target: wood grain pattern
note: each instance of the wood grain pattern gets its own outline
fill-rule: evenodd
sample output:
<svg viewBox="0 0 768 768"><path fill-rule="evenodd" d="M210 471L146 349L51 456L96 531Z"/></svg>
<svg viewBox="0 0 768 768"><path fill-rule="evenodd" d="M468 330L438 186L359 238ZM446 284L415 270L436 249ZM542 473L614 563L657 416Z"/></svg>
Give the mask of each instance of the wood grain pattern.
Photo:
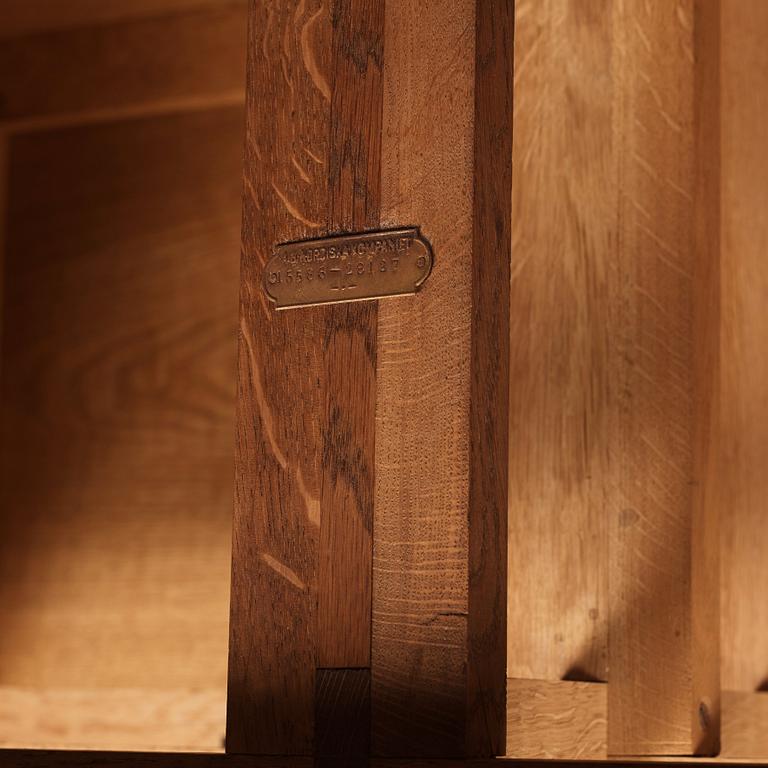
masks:
<svg viewBox="0 0 768 768"><path fill-rule="evenodd" d="M232 99L242 100L245 65L244 50L246 26L245 6L240 3L199 9L193 12L157 18L129 20L119 24L50 31L42 34L5 39L0 47L0 121L24 121L50 119L55 115L117 110L136 104L201 101L229 94Z"/></svg>
<svg viewBox="0 0 768 768"><path fill-rule="evenodd" d="M683 754L716 755L720 752L721 705L720 588L721 516L720 453L720 429L721 241L721 3L696 1L693 7L694 37L694 188L693 351L693 389L694 405L692 486L691 601L691 726L690 749Z"/></svg>
<svg viewBox="0 0 768 768"><path fill-rule="evenodd" d="M0 38L19 37L51 30L113 23L131 19L177 14L205 7L247 6L247 0L108 0L66 0L4 0L3 15L0 21Z"/></svg>
<svg viewBox="0 0 768 768"><path fill-rule="evenodd" d="M467 716L465 755L492 757L503 753L506 718L506 609L507 571L509 354L512 158L514 2L506 0L476 4L474 182L472 264L472 339L471 343L469 529L468 555L469 565L467 675Z"/></svg>
<svg viewBox="0 0 768 768"><path fill-rule="evenodd" d="M371 631L371 584L373 508L377 302L366 302L327 307L323 340L325 365L325 411L322 429L324 478L322 483L318 597L317 662L318 667L370 667ZM382 96L383 18L384 3L380 0L335 0L332 6L333 52L330 139L328 224L330 233L362 231L377 227L379 219Z"/></svg>
<svg viewBox="0 0 768 768"><path fill-rule="evenodd" d="M248 140L252 153L246 169L246 217L244 243L237 505L232 623L229 751L311 752L315 701L315 669L370 666L370 595L372 506L373 502L376 304L325 307L277 315L261 294L261 268L277 242L374 227L378 224L382 82L383 6L379 0L363 3L335 0L328 6L299 3L278 12L272 5L252 8L249 70L251 74ZM254 620L249 607L256 602L273 604ZM275 110L262 110L265 97Z"/></svg>
<svg viewBox="0 0 768 768"><path fill-rule="evenodd" d="M105 126L10 138L8 220L3 317L0 477L0 684L42 688L120 687L225 689L234 386L239 188L242 110L234 109L196 115ZM212 164L210 146L218 148Z"/></svg>
<svg viewBox="0 0 768 768"><path fill-rule="evenodd" d="M719 476L723 501L722 548L722 687L735 691L752 692L768 683L768 602L763 597L768 591L768 528L767 523L768 475L765 470L768 451L768 322L765 309L768 304L768 185L768 156L764 150L768 115L768 52L763 42L768 31L768 5L758 0L742 2L722 1L722 250L721 433L722 458ZM724 740L724 750L734 747Z"/></svg>
<svg viewBox="0 0 768 768"><path fill-rule="evenodd" d="M515 166L511 316L509 627L508 670L511 677L595 681L609 679L611 751L620 754L686 754L717 749L717 531L711 492L713 393L717 364L717 3L561 2L526 3L517 6Z"/></svg>
<svg viewBox="0 0 768 768"><path fill-rule="evenodd" d="M717 590L711 579L717 568L712 509L703 503L708 433L712 417L709 392L716 369L716 336L707 326L717 321L716 288L717 242L701 249L700 217L718 217L698 176L719 154L701 120L717 120L717 110L699 111L709 97L708 67L718 50L702 46L711 39L704 27L717 4L686 1L660 4L633 2L613 5L613 78L618 87L614 104L615 171L618 175L616 249L609 273L612 397L610 451L615 461L610 502L610 610L608 716L609 754L647 755L709 753L716 751L718 702L716 652L718 639ZM716 172L707 176L708 183L718 185Z"/></svg>
<svg viewBox="0 0 768 768"><path fill-rule="evenodd" d="M535 759L603 760L607 758L607 686L602 684L521 680L509 679L508 684L508 705L507 755L516 759L526 758ZM722 691L722 750L715 760L698 759L699 763L707 764L745 760L768 761L768 694ZM647 758L641 762L663 763L672 762L671 758Z"/></svg>
<svg viewBox="0 0 768 768"><path fill-rule="evenodd" d="M167 751L219 751L223 749L225 714L225 690L223 686L213 689L97 689L13 688L4 685L0 690L0 748L90 749L123 750L137 749Z"/></svg>
<svg viewBox="0 0 768 768"><path fill-rule="evenodd" d="M367 765L370 748L370 669L319 669L316 676L315 748L316 766L337 767Z"/></svg>
<svg viewBox="0 0 768 768"><path fill-rule="evenodd" d="M609 2L574 3L567 0L520 0L516 3L514 168L512 203L513 249L510 334L509 574L507 672L511 678L594 681L607 679L608 629L608 498L610 455L608 445L611 372L607 355L612 336L608 320L607 272L616 250L617 180L614 173L613 94L620 87L610 66L614 56Z"/></svg>
<svg viewBox="0 0 768 768"><path fill-rule="evenodd" d="M607 685L599 683L510 679L507 682L507 719L506 752L508 757L535 759L600 760L607 758Z"/></svg>
<svg viewBox="0 0 768 768"><path fill-rule="evenodd" d="M373 752L377 755L462 755L465 735L468 568L469 421L472 278L472 184L473 148L475 3L467 0L451 4L408 1L387 4L385 11L384 104L382 151L382 226L417 223L434 248L435 262L432 276L417 296L381 302L379 310L377 379L372 668Z"/></svg>
<svg viewBox="0 0 768 768"><path fill-rule="evenodd" d="M332 30L328 6L317 1L251 5L249 24L245 178L241 288L235 494L227 735L227 751L276 754L311 754L313 743L318 552L323 445L322 424L325 362L322 344L326 316L321 308L275 313L261 289L262 269L276 243L324 235L327 217L331 87L329 77Z"/></svg>

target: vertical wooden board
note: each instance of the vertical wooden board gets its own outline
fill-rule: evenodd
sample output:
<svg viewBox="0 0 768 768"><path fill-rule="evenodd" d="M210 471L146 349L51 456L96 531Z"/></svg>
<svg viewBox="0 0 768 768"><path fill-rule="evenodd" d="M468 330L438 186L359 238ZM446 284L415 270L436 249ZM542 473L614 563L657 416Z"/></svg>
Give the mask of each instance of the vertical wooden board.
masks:
<svg viewBox="0 0 768 768"><path fill-rule="evenodd" d="M768 591L768 525L768 474L765 470L768 451L768 278L768 162L766 127L768 116L768 50L764 43L768 30L768 5L760 0L722 0L722 265L721 434L722 457L720 476L723 514L722 559L722 681L724 689L749 692L768 686L768 601L762 598ZM732 751L735 746L724 741L724 747Z"/></svg>
<svg viewBox="0 0 768 768"><path fill-rule="evenodd" d="M507 713L506 756L517 759L584 760L600 760L607 758L607 685L602 683L562 681L541 681L525 679L508 679L507 684Z"/></svg>
<svg viewBox="0 0 768 768"><path fill-rule="evenodd" d="M261 287L262 269L275 243L323 235L327 226L331 26L328 6L320 2L302 0L288 3L252 3L249 20L247 117L239 367L227 747L229 752L312 753L315 682L315 625L322 458L324 449L321 427L324 362L321 340L325 331L325 316L319 308L277 314L269 304Z"/></svg>
<svg viewBox="0 0 768 768"><path fill-rule="evenodd" d="M471 310L475 3L470 0L447 4L434 0L388 2L385 11L384 94L382 152L382 226L418 225L434 247L435 261L432 276L417 296L380 302L378 333L372 656L372 749L376 755L460 755L464 751L467 643L470 343Z"/></svg>
<svg viewBox="0 0 768 768"><path fill-rule="evenodd" d="M712 298L718 244L701 249L699 216L717 217L718 211L709 207L707 183L717 185L716 174L700 187L699 160L709 159L711 131L703 130L696 118L717 120L717 111L702 112L705 69L717 51L700 47L712 37L698 26L716 5L694 2L644 3L633 0L613 5L614 75L617 87L613 125L617 142L615 158L619 189L616 255L609 272L612 391L611 449L613 456L610 526L610 612L608 716L608 754L652 755L710 753L716 749L717 712L717 589L710 589L708 602L696 592L711 587L713 526L700 487L707 462L707 438L711 417L711 381L716 335L711 331L718 307L702 304Z"/></svg>
<svg viewBox="0 0 768 768"><path fill-rule="evenodd" d="M316 722L315 745L316 766L327 766L331 768L350 766L366 766L370 749L370 669L318 669L316 681Z"/></svg>
<svg viewBox="0 0 768 768"><path fill-rule="evenodd" d="M316 695L323 695L325 684L314 685L315 668L325 669L322 675L347 679L370 665L371 570L376 339L376 307L374 303L274 312L262 294L260 271L274 244L288 240L374 228L378 225L382 88L383 2L335 2L309 8L304 1L280 13L272 6L253 8L251 26L248 149L253 148L253 162L246 168L246 203L243 284L242 375L236 531L246 543L235 552L234 581L242 591L236 608L233 597L233 645L245 651L233 650L233 673L240 676L230 710L230 751L305 752L311 750ZM257 601L274 609L251 614L247 606ZM274 106L274 110L262 114L264 99Z"/></svg>
<svg viewBox="0 0 768 768"><path fill-rule="evenodd" d="M466 755L490 757L503 754L506 722L506 614L507 571L509 351L512 160L514 2L510 0L496 0L476 4L473 237L472 250L472 338L471 342L469 528L469 589L468 598Z"/></svg>
<svg viewBox="0 0 768 768"><path fill-rule="evenodd" d="M327 307L323 343L325 362L325 393L322 458L324 470L322 490L318 604L317 659L318 667L370 667L371 592L377 307L374 301ZM361 231L377 227L379 219L381 118L382 114L383 0L336 0L333 4L333 51L329 170L329 230L333 232Z"/></svg>
<svg viewBox="0 0 768 768"><path fill-rule="evenodd" d="M510 678L595 681L607 679L608 627L607 497L610 463L608 412L611 380L607 351L611 342L607 273L616 251L617 182L614 172L616 145L612 124L614 81L610 1L572 2L568 0L518 0L516 5L514 167L512 206L513 244L510 333L509 575L507 668Z"/></svg>
<svg viewBox="0 0 768 768"><path fill-rule="evenodd" d="M720 416L721 252L721 85L720 68L721 0L697 0L694 4L694 240L693 383L694 405L692 491L691 606L691 747L694 755L718 755L720 748L721 706L720 587L721 516L719 420Z"/></svg>

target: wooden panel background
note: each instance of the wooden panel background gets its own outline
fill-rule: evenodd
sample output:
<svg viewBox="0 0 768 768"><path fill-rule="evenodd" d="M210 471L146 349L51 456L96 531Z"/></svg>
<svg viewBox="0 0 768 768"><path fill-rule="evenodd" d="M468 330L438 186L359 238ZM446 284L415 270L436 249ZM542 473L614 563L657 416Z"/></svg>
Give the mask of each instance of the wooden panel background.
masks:
<svg viewBox="0 0 768 768"><path fill-rule="evenodd" d="M0 744L221 750L224 732L233 452L234 386L245 59L245 3L138 2L134 3L16 3L8 1L0 19L0 90L6 96L0 131L9 153L2 172L5 263L3 268L2 417L0 439ZM184 71L193 50L205 58L205 78Z"/></svg>
<svg viewBox="0 0 768 768"><path fill-rule="evenodd" d="M167 687L223 689L226 664L235 324L240 186L232 181L240 166L241 109L199 115L113 125L11 138L3 324L0 582L2 684L39 687ZM203 149L213 143L219 147L214 165Z"/></svg>

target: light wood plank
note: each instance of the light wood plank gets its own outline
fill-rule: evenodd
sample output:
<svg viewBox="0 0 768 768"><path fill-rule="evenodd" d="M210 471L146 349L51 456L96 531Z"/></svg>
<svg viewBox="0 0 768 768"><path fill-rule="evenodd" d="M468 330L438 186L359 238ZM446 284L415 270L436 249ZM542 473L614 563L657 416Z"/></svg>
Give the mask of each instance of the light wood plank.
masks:
<svg viewBox="0 0 768 768"><path fill-rule="evenodd" d="M244 93L246 13L242 3L201 9L167 17L131 20L118 24L48 32L43 34L6 39L0 47L0 88L3 94L0 122L23 122L51 120L64 114L118 111L136 105L150 106L165 102L177 103L219 99L224 95L231 99L242 99Z"/></svg>
<svg viewBox="0 0 768 768"><path fill-rule="evenodd" d="M568 0L520 0L516 3L514 173L512 204L513 252L511 291L509 569L507 672L511 678L594 681L608 679L608 490L610 482L609 419L611 376L608 353L611 342L607 273L616 250L617 183L612 119L614 91L620 88L610 67L614 54L610 1L581 3Z"/></svg>
<svg viewBox="0 0 768 768"><path fill-rule="evenodd" d="M724 0L722 7L722 291L723 311L721 385L722 420L721 431L722 460L720 475L723 503L722 620L722 678L724 688L748 693L768 684L768 601L763 598L768 592L768 475L765 462L768 451L768 243L768 153L765 149L768 114L768 51L764 43L768 30L768 5L760 0Z"/></svg>
<svg viewBox="0 0 768 768"><path fill-rule="evenodd" d="M597 683L508 679L507 684L507 718L506 755L519 759L540 759L601 760L607 758L607 684Z"/></svg>
<svg viewBox="0 0 768 768"><path fill-rule="evenodd" d="M225 700L224 686L213 689L93 689L17 688L0 686L0 748L51 749L105 749L113 751L133 749L188 752L223 751Z"/></svg>
<svg viewBox="0 0 768 768"><path fill-rule="evenodd" d="M417 225L433 245L435 260L431 277L417 296L381 302L379 310L376 427L376 477L374 535L372 682L373 752L377 755L460 755L464 751L468 591L469 409L471 340L475 2L467 0L450 4L405 0L385 5L384 104L382 151L382 226Z"/></svg>
<svg viewBox="0 0 768 768"><path fill-rule="evenodd" d="M615 166L618 182L616 248L607 283L610 299L612 418L609 449L612 456L610 512L610 609L608 715L609 755L711 754L717 751L719 698L717 664L718 616L716 507L708 502L709 435L713 416L711 391L717 372L717 236L718 214L717 3L686 2L670 3L627 2L613 5Z"/></svg>

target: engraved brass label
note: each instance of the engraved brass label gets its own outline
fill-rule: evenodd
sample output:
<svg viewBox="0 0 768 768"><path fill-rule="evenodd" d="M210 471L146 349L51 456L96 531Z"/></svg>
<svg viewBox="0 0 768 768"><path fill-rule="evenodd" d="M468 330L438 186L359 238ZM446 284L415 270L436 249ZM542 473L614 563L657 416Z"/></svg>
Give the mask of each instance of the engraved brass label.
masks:
<svg viewBox="0 0 768 768"><path fill-rule="evenodd" d="M342 302L376 299L416 293L430 274L433 262L432 246L421 235L417 227L353 234L277 245L273 256L266 264L264 276L265 291L278 309Z"/></svg>

